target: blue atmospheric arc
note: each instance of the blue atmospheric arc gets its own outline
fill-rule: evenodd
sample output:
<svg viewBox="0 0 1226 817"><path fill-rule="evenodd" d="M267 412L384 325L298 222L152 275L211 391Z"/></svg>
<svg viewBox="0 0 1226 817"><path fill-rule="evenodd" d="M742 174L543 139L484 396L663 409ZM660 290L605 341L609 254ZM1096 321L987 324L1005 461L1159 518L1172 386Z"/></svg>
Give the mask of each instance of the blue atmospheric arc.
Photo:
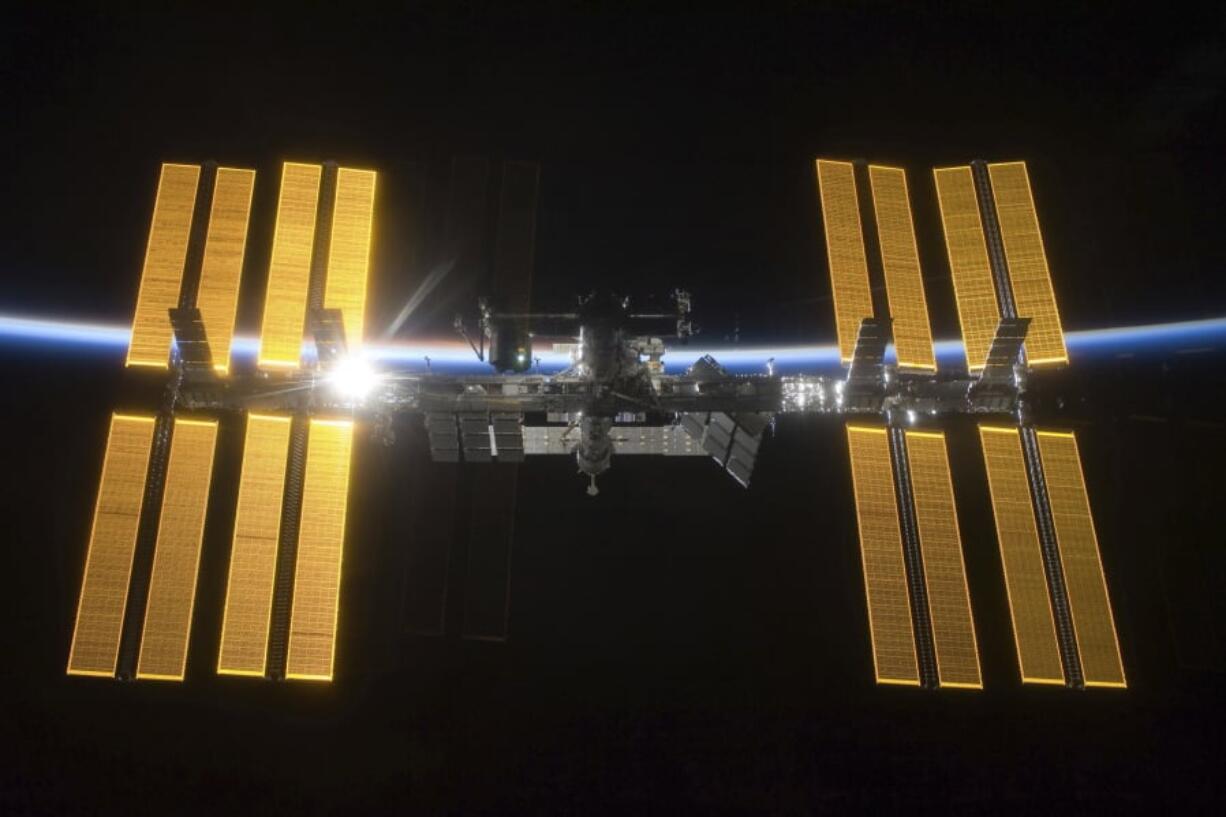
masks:
<svg viewBox="0 0 1226 817"><path fill-rule="evenodd" d="M1207 319L1067 332L1066 340L1073 362L1158 354L1210 352L1226 347L1226 316ZM709 354L733 373L764 372L772 358L775 371L781 374L833 372L840 369L837 347L833 344L786 346L720 347L695 344L670 346L664 362L670 374L682 371L700 357ZM14 346L36 346L46 350L61 349L68 353L93 351L105 354L123 354L130 340L130 330L127 326L41 317L28 317L0 313L0 344ZM418 343L368 344L364 353L378 363L411 371L426 371L429 356L431 369L443 373L469 373L486 369L470 350L459 344ZM963 348L960 340L937 341L935 350L941 367L960 368L963 364ZM541 372L556 372L569 365L569 355L564 352L542 349L538 351ZM236 336L231 351L238 360L253 360L259 348L255 337Z"/></svg>

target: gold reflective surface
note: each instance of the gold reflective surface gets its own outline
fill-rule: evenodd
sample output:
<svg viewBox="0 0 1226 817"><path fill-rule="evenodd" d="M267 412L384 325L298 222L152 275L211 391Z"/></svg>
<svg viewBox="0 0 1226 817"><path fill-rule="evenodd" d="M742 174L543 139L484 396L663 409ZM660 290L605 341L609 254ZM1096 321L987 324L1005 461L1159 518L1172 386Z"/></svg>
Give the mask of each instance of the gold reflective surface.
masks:
<svg viewBox="0 0 1226 817"><path fill-rule="evenodd" d="M933 169L946 244L968 368L972 371L982 370L1001 315L998 304L970 166Z"/></svg>
<svg viewBox="0 0 1226 817"><path fill-rule="evenodd" d="M1076 441L1072 434L1039 431L1037 435L1070 607L1086 686L1125 687L1126 683L1110 602Z"/></svg>
<svg viewBox="0 0 1226 817"><path fill-rule="evenodd" d="M231 168L217 168L196 304L199 309L213 358L214 369L222 374L228 373L232 341L255 176L255 171Z"/></svg>
<svg viewBox="0 0 1226 817"><path fill-rule="evenodd" d="M1032 318L1025 343L1028 365L1068 363L1068 356L1025 162L988 164L989 172L1013 296L1019 317Z"/></svg>
<svg viewBox="0 0 1226 817"><path fill-rule="evenodd" d="M860 220L853 163L818 159L816 165L820 197L841 359L845 364L851 360L861 321L874 316L865 249Z"/></svg>
<svg viewBox="0 0 1226 817"><path fill-rule="evenodd" d="M941 687L965 687L982 688L976 638L965 571L958 521L944 433L906 431L908 460L939 679Z"/></svg>
<svg viewBox="0 0 1226 817"><path fill-rule="evenodd" d="M251 414L248 418L222 627L218 673L263 676L265 669L291 423L288 417Z"/></svg>
<svg viewBox="0 0 1226 817"><path fill-rule="evenodd" d="M936 363L930 324L910 207L905 171L901 168L870 165L869 172L876 221L898 365L905 369L935 371Z"/></svg>
<svg viewBox="0 0 1226 817"><path fill-rule="evenodd" d="M154 428L154 417L114 414L111 421L99 490L90 538L67 672L74 675L114 676L115 671Z"/></svg>
<svg viewBox="0 0 1226 817"><path fill-rule="evenodd" d="M137 678L182 680L184 676L199 565L202 537L210 487L218 422L176 418L167 470L137 670Z"/></svg>
<svg viewBox="0 0 1226 817"><path fill-rule="evenodd" d="M172 336L168 310L178 305L188 246L200 172L200 166L165 163L162 167L142 272L126 365L168 367Z"/></svg>
<svg viewBox="0 0 1226 817"><path fill-rule="evenodd" d="M895 492L888 436L884 428L848 426L847 432L875 667L877 683L916 685L920 683Z"/></svg>
<svg viewBox="0 0 1226 817"><path fill-rule="evenodd" d="M299 367L306 322L306 314L322 167L318 165L285 162L283 169L262 325L259 364L261 368L294 369Z"/></svg>
<svg viewBox="0 0 1226 817"><path fill-rule="evenodd" d="M336 194L331 232L324 302L324 308L342 310L345 335L350 352L355 352L360 348L364 330L364 315L373 221L373 208L376 180L376 172L344 168L338 168Z"/></svg>
<svg viewBox="0 0 1226 817"><path fill-rule="evenodd" d="M310 425L302 503L302 509L286 665L286 678L332 680L333 670L353 426L352 421L312 419Z"/></svg>
<svg viewBox="0 0 1226 817"><path fill-rule="evenodd" d="M983 449L1022 679L1026 683L1062 684L1065 680L1059 650L1019 431L1016 427L979 426Z"/></svg>

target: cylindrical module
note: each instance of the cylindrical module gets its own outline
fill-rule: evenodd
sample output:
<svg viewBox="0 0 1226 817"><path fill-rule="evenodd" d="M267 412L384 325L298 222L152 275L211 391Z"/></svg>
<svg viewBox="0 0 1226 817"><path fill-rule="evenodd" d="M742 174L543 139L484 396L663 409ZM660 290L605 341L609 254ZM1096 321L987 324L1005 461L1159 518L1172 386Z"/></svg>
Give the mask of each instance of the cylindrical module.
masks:
<svg viewBox="0 0 1226 817"><path fill-rule="evenodd" d="M612 443L609 437L609 432L613 424L612 418L605 416L583 416L580 426L580 440L575 450L577 463L581 472L593 477L607 470L610 466L612 451Z"/></svg>

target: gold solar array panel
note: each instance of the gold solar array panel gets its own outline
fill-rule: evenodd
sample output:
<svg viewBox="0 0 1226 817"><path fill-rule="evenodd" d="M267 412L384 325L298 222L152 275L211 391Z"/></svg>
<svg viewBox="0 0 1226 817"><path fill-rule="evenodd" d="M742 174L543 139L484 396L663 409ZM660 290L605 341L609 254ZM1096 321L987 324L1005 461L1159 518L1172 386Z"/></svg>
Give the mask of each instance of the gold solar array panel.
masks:
<svg viewBox="0 0 1226 817"><path fill-rule="evenodd" d="M1071 433L1038 431L1037 435L1060 556L1085 684L1089 686L1125 687L1126 683L1109 597L1075 438Z"/></svg>
<svg viewBox="0 0 1226 817"><path fill-rule="evenodd" d="M188 645L218 425L216 421L176 418L165 482L137 671L137 678L183 680Z"/></svg>
<svg viewBox="0 0 1226 817"><path fill-rule="evenodd" d="M285 162L283 169L262 325L259 364L262 368L295 369L299 367L303 343L322 166Z"/></svg>
<svg viewBox="0 0 1226 817"><path fill-rule="evenodd" d="M841 359L845 363L851 361L861 321L874 315L865 248L860 220L853 163L818 159L816 163L819 188Z"/></svg>
<svg viewBox="0 0 1226 817"><path fill-rule="evenodd" d="M162 165L138 295L126 365L167 368L172 338L168 310L178 306L200 174L200 166L167 163Z"/></svg>
<svg viewBox="0 0 1226 817"><path fill-rule="evenodd" d="M266 660L291 424L289 417L250 414L248 418L223 619L218 672L224 674L264 676Z"/></svg>
<svg viewBox="0 0 1226 817"><path fill-rule="evenodd" d="M371 241L376 172L339 167L337 174L335 203L331 232L324 303L325 308L342 310L345 336L349 350L354 353L360 346L363 336L367 278Z"/></svg>
<svg viewBox="0 0 1226 817"><path fill-rule="evenodd" d="M848 426L847 432L875 667L877 683L916 685L920 683L892 468L888 436L885 428Z"/></svg>
<svg viewBox="0 0 1226 817"><path fill-rule="evenodd" d="M906 431L906 441L909 467L940 686L982 688L977 646L963 557L959 528L944 433Z"/></svg>
<svg viewBox="0 0 1226 817"><path fill-rule="evenodd" d="M1018 316L1032 318L1025 342L1028 364L1033 365L1068 363L1068 356L1025 162L1008 162L988 165L1002 241L1008 269L1010 283Z"/></svg>
<svg viewBox="0 0 1226 817"><path fill-rule="evenodd" d="M980 426L980 435L988 478L1021 672L1023 681L1031 683L1062 684L1065 680L1058 647L1055 627L1019 432L1016 427Z"/></svg>
<svg viewBox="0 0 1226 817"><path fill-rule="evenodd" d="M972 372L983 368L1001 315L996 296L971 168L967 166L934 169L934 175L968 369Z"/></svg>
<svg viewBox="0 0 1226 817"><path fill-rule="evenodd" d="M338 610L353 426L352 421L312 419L310 425L302 500L302 509L286 665L286 678L332 680Z"/></svg>
<svg viewBox="0 0 1226 817"><path fill-rule="evenodd" d="M67 670L69 674L112 676L115 672L154 427L154 417L113 414L111 421Z"/></svg>
<svg viewBox="0 0 1226 817"><path fill-rule="evenodd" d="M218 168L216 175L196 304L199 309L213 358L214 369L221 374L228 374L231 347L255 176L255 171L231 168Z"/></svg>
<svg viewBox="0 0 1226 817"><path fill-rule="evenodd" d="M904 169L871 165L869 171L877 227L898 365L902 368L935 371L936 363L929 318L910 207L906 175Z"/></svg>

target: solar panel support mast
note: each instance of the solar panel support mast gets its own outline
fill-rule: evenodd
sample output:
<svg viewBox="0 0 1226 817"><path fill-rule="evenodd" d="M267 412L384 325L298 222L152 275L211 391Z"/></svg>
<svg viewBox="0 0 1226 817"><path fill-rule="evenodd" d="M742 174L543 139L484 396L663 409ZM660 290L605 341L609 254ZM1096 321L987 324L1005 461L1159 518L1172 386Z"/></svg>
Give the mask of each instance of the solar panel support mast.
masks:
<svg viewBox="0 0 1226 817"><path fill-rule="evenodd" d="M132 681L136 675L142 633L147 607L158 530L164 495L178 393L182 380L182 367L176 363L180 352L173 350L171 371L156 418L131 570L131 574L116 666L116 678ZM194 307L200 280L213 195L217 176L217 162L209 161L202 164L197 190L177 305L180 310Z"/></svg>
<svg viewBox="0 0 1226 817"><path fill-rule="evenodd" d="M1042 553L1045 577L1049 591L1066 686L1084 690L1084 678L1048 493L1036 431L1025 403L1019 399L1017 415L1023 454ZM999 219L988 164L982 160L975 160L970 163L997 301L1002 318L1015 319L1019 317L1012 287ZM1020 361L1025 364L1025 350Z"/></svg>
<svg viewBox="0 0 1226 817"><path fill-rule="evenodd" d="M292 418L289 443L270 620L266 675L273 680L285 680L286 664L297 557L310 420L304 415L296 414ZM307 316L323 309L333 214L335 208L338 172L337 162L323 162L308 286Z"/></svg>

